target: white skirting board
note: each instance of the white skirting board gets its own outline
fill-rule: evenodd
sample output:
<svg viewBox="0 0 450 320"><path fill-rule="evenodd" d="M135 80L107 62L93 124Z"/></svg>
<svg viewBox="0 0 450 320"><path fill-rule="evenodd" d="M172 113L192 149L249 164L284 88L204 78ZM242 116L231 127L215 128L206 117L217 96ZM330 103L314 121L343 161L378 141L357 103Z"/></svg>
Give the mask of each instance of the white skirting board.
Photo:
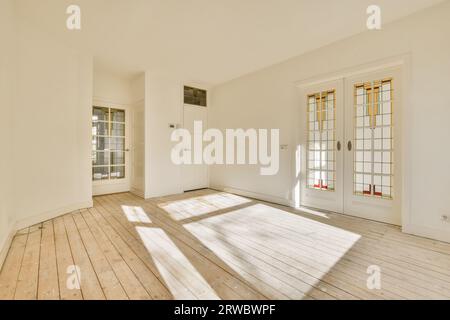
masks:
<svg viewBox="0 0 450 320"><path fill-rule="evenodd" d="M402 226L402 232L408 234L412 235L440 241L450 243L450 233L449 231L432 228L419 226L411 224L407 224Z"/></svg>
<svg viewBox="0 0 450 320"><path fill-rule="evenodd" d="M5 239L0 239L0 271L8 252L15 234L19 230L50 220L57 217L77 210L89 208L93 208L93 201L91 200L89 201L75 204L64 207L35 215L34 216L17 221L9 227L9 231L5 237Z"/></svg>
<svg viewBox="0 0 450 320"><path fill-rule="evenodd" d="M131 193L141 198L145 198L145 194L144 191L136 188L132 188L130 189L130 193Z"/></svg>
<svg viewBox="0 0 450 320"><path fill-rule="evenodd" d="M242 196L259 200L268 202L282 205L292 207L294 207L294 204L290 201L284 198L272 196L271 195L263 194L245 190L230 187L218 186L212 186L209 188L215 190L219 191L226 192Z"/></svg>
<svg viewBox="0 0 450 320"><path fill-rule="evenodd" d="M16 221L16 230L18 230L29 227L42 222L49 220L76 210L88 208L93 208L93 201L91 200L86 202L78 203L74 204L53 210L46 212L27 218Z"/></svg>

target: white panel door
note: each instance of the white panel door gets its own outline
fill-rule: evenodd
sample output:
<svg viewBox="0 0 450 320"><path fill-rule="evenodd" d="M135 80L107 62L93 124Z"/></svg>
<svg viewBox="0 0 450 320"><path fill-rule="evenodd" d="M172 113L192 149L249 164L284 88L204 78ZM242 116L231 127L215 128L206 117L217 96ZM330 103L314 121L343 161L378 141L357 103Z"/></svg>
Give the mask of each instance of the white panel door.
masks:
<svg viewBox="0 0 450 320"><path fill-rule="evenodd" d="M186 191L200 189L208 187L208 168L206 164L194 164L194 149L186 149L182 152L191 152L192 156L192 164L188 165L183 165L182 173L183 183L183 190ZM202 121L203 125L203 130L206 130L207 126L207 108L205 107L184 104L184 128L188 130L191 134L193 142L195 140L194 131L194 121ZM197 138L202 139L202 136Z"/></svg>
<svg viewBox="0 0 450 320"><path fill-rule="evenodd" d="M385 71L366 74L346 79L345 84L346 97L345 122L345 137L346 135L344 166L344 212L350 215L400 225L401 221L401 126L401 69L391 69Z"/></svg>
<svg viewBox="0 0 450 320"><path fill-rule="evenodd" d="M302 141L301 172L303 172L301 192L301 205L308 207L343 213L343 171L344 99L343 80L339 80L302 88L302 114L306 121L306 129Z"/></svg>

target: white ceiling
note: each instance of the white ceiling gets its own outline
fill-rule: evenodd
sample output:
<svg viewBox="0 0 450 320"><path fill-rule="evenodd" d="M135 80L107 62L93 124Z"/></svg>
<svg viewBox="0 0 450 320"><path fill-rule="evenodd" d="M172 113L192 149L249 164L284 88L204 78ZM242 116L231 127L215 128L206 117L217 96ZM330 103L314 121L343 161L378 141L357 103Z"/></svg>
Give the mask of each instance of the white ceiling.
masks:
<svg viewBox="0 0 450 320"><path fill-rule="evenodd" d="M16 0L17 12L22 21L43 29L54 37L94 54L96 65L128 77L145 70L176 77L181 80L212 84L217 84L268 66L366 30L366 6L376 3L382 7L383 24L391 22L438 3L443 0L213 0L25 0ZM82 11L82 31L68 31L66 27L66 9L69 4L78 4Z"/></svg>

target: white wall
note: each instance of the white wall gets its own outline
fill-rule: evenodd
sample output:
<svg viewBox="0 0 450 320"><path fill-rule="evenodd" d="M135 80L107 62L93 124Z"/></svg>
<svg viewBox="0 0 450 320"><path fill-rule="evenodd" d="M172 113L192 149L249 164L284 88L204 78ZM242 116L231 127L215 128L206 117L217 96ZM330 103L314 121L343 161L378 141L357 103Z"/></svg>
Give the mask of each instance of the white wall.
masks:
<svg viewBox="0 0 450 320"><path fill-rule="evenodd" d="M257 167L247 166L214 166L211 170L211 186L230 187L261 194L266 197L288 202L292 200L294 146L296 139L296 130L304 130L297 125L301 116L298 111L300 102L294 82L351 68L381 59L403 54L410 54L411 60L409 99L405 104L405 112L412 121L407 124L408 138L413 144L405 146L408 153L404 163L407 195L406 209L408 213L403 222L405 231L440 239L450 241L450 224L440 221L441 214L450 214L450 202L449 191L450 171L449 167L450 149L444 139L450 138L450 97L450 42L448 36L450 29L450 3L446 2L441 5L427 10L390 25L384 25L382 31L368 32L356 36L216 87L213 91L213 98L210 119L210 127L227 128L281 128L280 144L290 144L289 152L280 153L280 171L278 175L270 177L259 176Z"/></svg>
<svg viewBox="0 0 450 320"><path fill-rule="evenodd" d="M15 30L13 0L5 0L0 2L0 37L1 41L0 60L0 112L1 116L0 121L0 144L2 148L0 159L0 257L0 269L2 263L10 235L13 229L14 219L12 213L13 205L12 198L12 163L11 159L12 145L12 117L14 98L13 90L15 89L15 75L14 71L16 64L16 37Z"/></svg>
<svg viewBox="0 0 450 320"><path fill-rule="evenodd" d="M93 85L94 83L93 90L94 98L105 101L115 103L113 104L131 105L134 101L133 93L132 88L132 83L131 79L124 77L102 69L94 68Z"/></svg>
<svg viewBox="0 0 450 320"><path fill-rule="evenodd" d="M183 192L181 180L181 167L173 164L170 157L172 147L175 145L170 140L171 131L174 130L169 128L169 123L182 124L182 85L177 81L161 77L154 76L146 71L145 82L145 198L161 196L171 194L175 194Z"/></svg>
<svg viewBox="0 0 450 320"><path fill-rule="evenodd" d="M91 166L90 154L91 150L91 113L93 80L92 75L93 66L91 56L82 55L57 43L51 38L33 28L29 28L25 23L21 23L19 29L18 44L18 90L13 116L13 144L14 182L13 187L14 215L20 226L29 224L62 213L92 205Z"/></svg>

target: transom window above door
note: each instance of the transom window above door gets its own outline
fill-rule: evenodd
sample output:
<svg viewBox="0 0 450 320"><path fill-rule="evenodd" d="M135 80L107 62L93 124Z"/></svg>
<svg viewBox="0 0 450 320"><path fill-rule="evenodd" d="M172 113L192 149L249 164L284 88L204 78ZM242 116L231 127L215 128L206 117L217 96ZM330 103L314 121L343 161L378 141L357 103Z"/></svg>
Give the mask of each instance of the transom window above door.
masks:
<svg viewBox="0 0 450 320"><path fill-rule="evenodd" d="M336 135L335 130L335 111L336 97L335 90L332 90L308 95L307 112L308 121L307 176L307 188L328 191L334 191L336 178L335 146Z"/></svg>
<svg viewBox="0 0 450 320"><path fill-rule="evenodd" d="M92 181L106 180L125 179L125 111L118 109L106 107L94 106L92 116Z"/></svg>

